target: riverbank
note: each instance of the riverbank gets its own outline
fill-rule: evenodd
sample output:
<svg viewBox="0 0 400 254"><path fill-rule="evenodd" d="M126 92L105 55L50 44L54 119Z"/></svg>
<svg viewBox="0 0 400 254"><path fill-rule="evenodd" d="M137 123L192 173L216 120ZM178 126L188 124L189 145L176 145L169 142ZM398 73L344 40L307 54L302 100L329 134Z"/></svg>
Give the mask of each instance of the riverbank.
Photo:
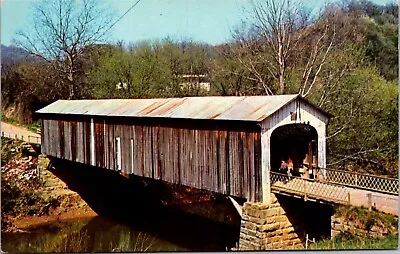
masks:
<svg viewBox="0 0 400 254"><path fill-rule="evenodd" d="M98 216L93 210L88 207L81 207L77 206L77 207L70 209L67 212L63 209L54 209L52 214L38 216L34 215L31 216L27 215L22 215L14 217L9 218L9 224L14 225L3 232L22 232L29 231L29 229L39 226L52 223L65 221L79 219L89 219Z"/></svg>
<svg viewBox="0 0 400 254"><path fill-rule="evenodd" d="M6 138L2 138L1 157L2 168L1 169L1 191L2 199L1 232L16 232L25 231L32 227L42 224L58 221L79 218L89 218L97 215L77 193L69 189L67 185L48 170L46 169L50 161L45 156L39 155L39 147L20 141Z"/></svg>

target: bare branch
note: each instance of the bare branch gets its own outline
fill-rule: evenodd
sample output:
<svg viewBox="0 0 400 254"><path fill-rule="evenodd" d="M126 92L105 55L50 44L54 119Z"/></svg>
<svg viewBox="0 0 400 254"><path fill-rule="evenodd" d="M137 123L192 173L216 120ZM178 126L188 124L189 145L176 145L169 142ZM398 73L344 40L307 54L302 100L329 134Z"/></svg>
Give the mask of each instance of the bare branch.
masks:
<svg viewBox="0 0 400 254"><path fill-rule="evenodd" d="M76 83L77 63L81 60L83 49L88 46L97 43L101 41L105 31L111 23L110 15L107 14L107 10L101 7L100 3L95 0L86 0L82 1L68 0L61 0L53 1L43 0L34 5L34 18L32 22L32 29L20 34L18 45L22 46L26 50L32 54L46 60L53 65L55 69L59 71L61 77L65 77L69 82L69 87L70 93L68 98L73 98L75 94Z"/></svg>

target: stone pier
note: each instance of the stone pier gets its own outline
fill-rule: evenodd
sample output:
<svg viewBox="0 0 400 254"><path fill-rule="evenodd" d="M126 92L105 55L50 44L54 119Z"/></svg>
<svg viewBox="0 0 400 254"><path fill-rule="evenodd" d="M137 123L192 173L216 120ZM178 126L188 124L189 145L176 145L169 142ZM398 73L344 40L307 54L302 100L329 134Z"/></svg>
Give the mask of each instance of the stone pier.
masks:
<svg viewBox="0 0 400 254"><path fill-rule="evenodd" d="M280 205L276 197L272 193L271 204L246 202L243 207L243 215L241 223L239 246L239 250L256 250L279 249L290 246L297 246L302 247L303 245L292 224L289 220L284 209Z"/></svg>
<svg viewBox="0 0 400 254"><path fill-rule="evenodd" d="M300 248L305 246L306 235L311 239L315 239L330 238L331 228L331 218L333 211L333 207L313 202L307 202L301 199L289 197L271 195L270 203L260 203L246 202L243 207L243 214L241 222L239 245L239 250L258 250L281 249Z"/></svg>

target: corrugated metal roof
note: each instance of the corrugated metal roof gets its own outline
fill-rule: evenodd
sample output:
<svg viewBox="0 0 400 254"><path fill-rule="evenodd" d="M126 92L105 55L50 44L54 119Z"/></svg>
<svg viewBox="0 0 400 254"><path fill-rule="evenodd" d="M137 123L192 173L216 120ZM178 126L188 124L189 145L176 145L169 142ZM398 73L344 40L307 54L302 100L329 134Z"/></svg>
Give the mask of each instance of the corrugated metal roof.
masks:
<svg viewBox="0 0 400 254"><path fill-rule="evenodd" d="M60 114L77 115L100 116L148 117L195 119L239 120L246 121L261 121L269 116L288 103L299 97L298 95L277 95L275 96L262 96L222 97L196 97L174 98L146 99L114 99L92 100L59 100L36 112L40 114Z"/></svg>

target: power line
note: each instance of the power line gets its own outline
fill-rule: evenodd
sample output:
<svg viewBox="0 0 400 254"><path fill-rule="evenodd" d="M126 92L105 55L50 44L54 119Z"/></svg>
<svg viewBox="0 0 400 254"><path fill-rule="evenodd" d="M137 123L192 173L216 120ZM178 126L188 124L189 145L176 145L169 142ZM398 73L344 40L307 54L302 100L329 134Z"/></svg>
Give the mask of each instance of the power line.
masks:
<svg viewBox="0 0 400 254"><path fill-rule="evenodd" d="M142 0L139 0L134 4L122 15L112 24L111 25L103 34L103 35L107 32L117 23L129 12Z"/></svg>

